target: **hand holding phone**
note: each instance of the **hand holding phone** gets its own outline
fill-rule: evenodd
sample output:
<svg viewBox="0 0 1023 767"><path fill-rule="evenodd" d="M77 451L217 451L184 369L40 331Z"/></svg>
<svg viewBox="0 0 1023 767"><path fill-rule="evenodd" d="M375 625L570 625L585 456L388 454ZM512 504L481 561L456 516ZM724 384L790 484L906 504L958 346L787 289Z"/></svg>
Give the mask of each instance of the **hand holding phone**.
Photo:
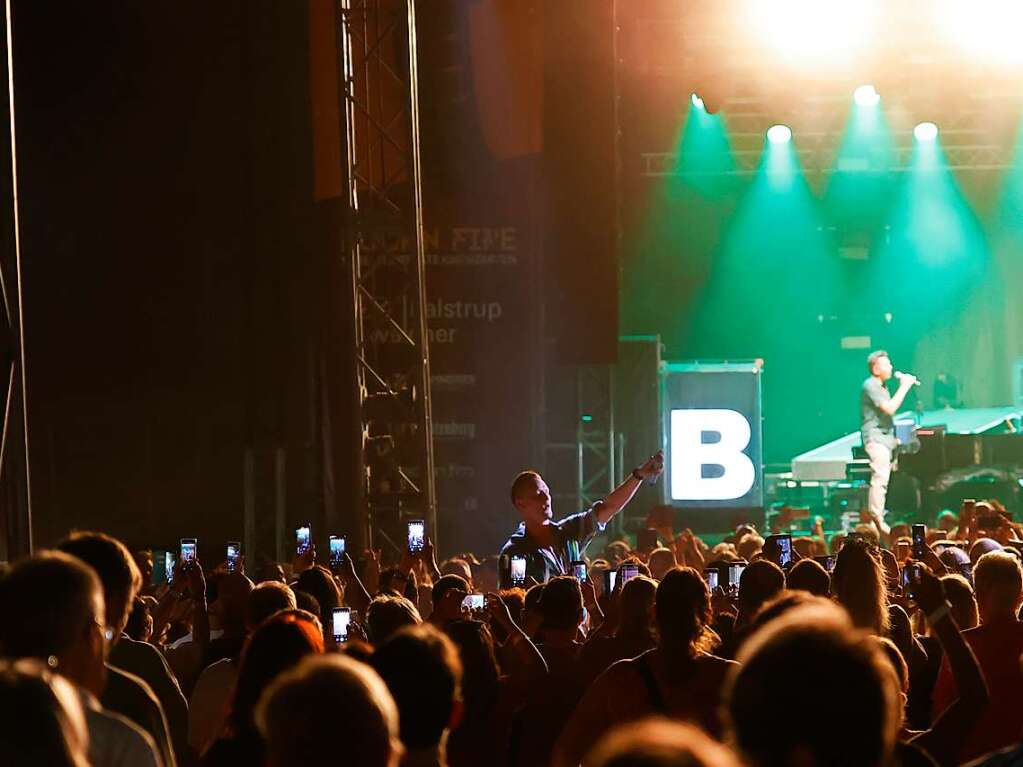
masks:
<svg viewBox="0 0 1023 767"><path fill-rule="evenodd" d="M329 562L332 570L337 570L342 565L344 556L346 549L346 537L342 536L331 535L329 538Z"/></svg>
<svg viewBox="0 0 1023 767"><path fill-rule="evenodd" d="M575 561L571 563L571 571L573 576L581 583L588 581L588 572L586 563L583 561Z"/></svg>
<svg viewBox="0 0 1023 767"><path fill-rule="evenodd" d="M174 580L176 560L173 552L169 550L164 552L165 581L168 585L172 584Z"/></svg>
<svg viewBox="0 0 1023 767"><path fill-rule="evenodd" d="M765 541L764 550L765 556L783 569L788 569L792 563L793 558L792 551L792 539L790 534L769 535Z"/></svg>
<svg viewBox="0 0 1023 767"><path fill-rule="evenodd" d="M350 608L344 607L337 607L332 609L332 630L335 643L339 644L348 641L349 628L351 617L351 613Z"/></svg>
<svg viewBox="0 0 1023 767"><path fill-rule="evenodd" d="M461 607L462 611L468 613L473 613L482 611L485 607L485 596L481 593L472 593L465 596L462 602Z"/></svg>
<svg viewBox="0 0 1023 767"><path fill-rule="evenodd" d="M829 574L834 570L835 561L835 557L831 555L825 555L821 556L815 556L814 560L818 562Z"/></svg>
<svg viewBox="0 0 1023 767"><path fill-rule="evenodd" d="M746 567L746 562L741 562L737 563L729 563L727 570L728 577L727 580L727 585L730 591L737 591L740 585L741 577Z"/></svg>
<svg viewBox="0 0 1023 767"><path fill-rule="evenodd" d="M183 538L180 542L180 553L179 560L183 566L197 559L197 539L193 538Z"/></svg>
<svg viewBox="0 0 1023 767"><path fill-rule="evenodd" d="M613 569L607 569L604 573L603 593L609 597L613 594L617 584L617 580L618 572Z"/></svg>
<svg viewBox="0 0 1023 767"><path fill-rule="evenodd" d="M920 566L919 563L912 561L907 561L902 571L901 578L901 585L906 596L911 599L915 599L915 590L920 580L919 570Z"/></svg>
<svg viewBox="0 0 1023 767"><path fill-rule="evenodd" d="M619 569L619 578L622 588L630 580L636 577L640 574L638 565L633 563L623 564Z"/></svg>
<svg viewBox="0 0 1023 767"><path fill-rule="evenodd" d="M911 529L912 535L912 558L918 561L922 561L925 557L927 548L926 539L926 534L927 528L925 524L913 524Z"/></svg>
<svg viewBox="0 0 1023 767"><path fill-rule="evenodd" d="M510 579L513 587L524 587L526 583L526 566L527 564L525 555L513 554L510 559Z"/></svg>
<svg viewBox="0 0 1023 767"><path fill-rule="evenodd" d="M423 551L425 543L425 521L420 519L409 521L407 526L408 544L408 552L414 554L418 554Z"/></svg>
<svg viewBox="0 0 1023 767"><path fill-rule="evenodd" d="M296 541L296 553L299 557L311 549L311 526L308 522L297 527L295 531Z"/></svg>
<svg viewBox="0 0 1023 767"><path fill-rule="evenodd" d="M713 591L719 587L720 574L718 570L713 568L708 569L703 569L703 576L708 586L709 590Z"/></svg>

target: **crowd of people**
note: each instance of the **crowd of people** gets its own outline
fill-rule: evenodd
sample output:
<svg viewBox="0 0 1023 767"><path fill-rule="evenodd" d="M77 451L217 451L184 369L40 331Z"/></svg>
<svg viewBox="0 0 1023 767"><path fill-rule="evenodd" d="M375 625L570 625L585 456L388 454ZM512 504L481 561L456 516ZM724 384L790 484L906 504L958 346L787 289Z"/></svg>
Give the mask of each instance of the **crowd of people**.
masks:
<svg viewBox="0 0 1023 767"><path fill-rule="evenodd" d="M311 545L290 563L202 567L197 559L181 565L171 583L153 583L153 557L101 532L75 532L52 549L7 565L0 579L0 758L3 764L90 767L308 767L312 765L648 766L1023 765L1022 531L997 502L979 502L941 515L918 542L907 525L888 526L867 513L857 530L827 537L820 522L786 548L745 524L712 546L655 514L641 547L621 539L581 546L584 568L568 568L549 555L543 578L509 586L506 556L462 554L438 563L430 541L390 564L371 551L323 564ZM608 516L590 508L565 527L597 533ZM544 520L523 507L523 541ZM340 637L333 618L339 608L352 620ZM545 495L537 474L521 492Z"/></svg>

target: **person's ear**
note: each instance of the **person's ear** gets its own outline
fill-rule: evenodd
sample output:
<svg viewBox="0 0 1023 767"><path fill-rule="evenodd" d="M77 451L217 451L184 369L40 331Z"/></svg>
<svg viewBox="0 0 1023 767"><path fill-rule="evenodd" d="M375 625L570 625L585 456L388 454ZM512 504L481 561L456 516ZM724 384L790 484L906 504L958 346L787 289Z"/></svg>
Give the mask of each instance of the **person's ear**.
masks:
<svg viewBox="0 0 1023 767"><path fill-rule="evenodd" d="M464 701L460 698L458 698L453 701L450 714L448 720L447 727L449 731L454 731L462 723L464 712Z"/></svg>

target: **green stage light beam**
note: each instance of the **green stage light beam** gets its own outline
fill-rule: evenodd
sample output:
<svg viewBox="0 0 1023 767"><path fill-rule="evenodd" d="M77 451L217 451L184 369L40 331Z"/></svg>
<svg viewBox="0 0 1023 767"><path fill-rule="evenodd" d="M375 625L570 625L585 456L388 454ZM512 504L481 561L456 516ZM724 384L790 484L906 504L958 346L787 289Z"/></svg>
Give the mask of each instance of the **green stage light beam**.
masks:
<svg viewBox="0 0 1023 767"><path fill-rule="evenodd" d="M986 234L948 165L939 139L925 137L914 142L910 167L903 176L889 220L890 236L876 263L873 286L884 297L886 309L893 314L889 338L881 342L911 354L912 370L929 381L940 369L951 370L962 375L970 370L970 362L977 354L972 348L987 342L977 323L990 312L983 297L990 275L991 259Z"/></svg>
<svg viewBox="0 0 1023 767"><path fill-rule="evenodd" d="M854 99L850 110L831 174L827 182L824 198L829 218L838 229L854 231L862 235L861 239L870 239L882 225L891 203L893 186L893 174L891 170L895 162L895 146L890 127L879 101L868 103Z"/></svg>
<svg viewBox="0 0 1023 767"><path fill-rule="evenodd" d="M1019 124L1011 167L1006 170L1002 180L1001 191L992 226L992 254L993 262L990 305L994 307L999 320L992 340L1003 353L989 366L995 370L1007 370L1014 361L1023 357L1023 303L1018 298L1019 286L1023 285L1023 225L1023 117ZM1009 402L1013 393L1007 389L992 393L992 401ZM1005 379L1000 376L993 376L997 382Z"/></svg>
<svg viewBox="0 0 1023 767"><path fill-rule="evenodd" d="M623 250L621 329L624 334L661 334L665 343L679 359L684 356L682 348L692 302L705 285L713 253L723 234L723 223L732 209L740 181L734 173L736 165L725 121L721 114L709 114L689 97L686 103L687 109L671 148L676 157L662 178L647 179L639 192L644 198L638 207L644 212L635 223L626 222Z"/></svg>
<svg viewBox="0 0 1023 767"><path fill-rule="evenodd" d="M765 449L769 460L784 460L812 446L817 434L800 397L792 397L824 344L824 327L819 320L833 282L833 244L823 221L819 202L814 196L800 162L797 140L781 143L765 142L759 165L727 226L705 290L701 293L686 346L690 357L709 359L766 359L764 408L782 428L765 431Z"/></svg>

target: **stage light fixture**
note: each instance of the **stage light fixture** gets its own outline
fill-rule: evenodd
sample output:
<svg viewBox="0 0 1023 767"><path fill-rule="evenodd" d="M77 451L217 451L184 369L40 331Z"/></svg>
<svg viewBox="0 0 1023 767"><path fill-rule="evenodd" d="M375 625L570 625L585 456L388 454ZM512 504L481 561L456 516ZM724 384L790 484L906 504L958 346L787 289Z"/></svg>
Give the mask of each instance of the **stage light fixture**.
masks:
<svg viewBox="0 0 1023 767"><path fill-rule="evenodd" d="M949 39L974 57L996 63L1015 65L1023 64L1023 47L1019 43L1019 31L1023 26L1023 4L1015 0L972 0L968 3L961 0L942 0L935 12Z"/></svg>
<svg viewBox="0 0 1023 767"><path fill-rule="evenodd" d="M788 126L780 124L769 127L767 134L767 138L770 143L775 144L781 144L788 143L792 137L792 131Z"/></svg>
<svg viewBox="0 0 1023 767"><path fill-rule="evenodd" d="M861 85L854 92L854 100L857 105L861 107L872 107L877 105L880 101L880 96L873 85Z"/></svg>
<svg viewBox="0 0 1023 767"><path fill-rule="evenodd" d="M746 0L746 11L743 16L754 44L767 45L793 64L811 57L824 66L839 60L854 58L862 54L876 39L876 22L878 15L879 0L862 0L854 3L847 0Z"/></svg>
<svg viewBox="0 0 1023 767"><path fill-rule="evenodd" d="M936 124L932 122L922 122L915 127L913 133L917 141L924 142L930 142L935 140L938 134L938 128Z"/></svg>
<svg viewBox="0 0 1023 767"><path fill-rule="evenodd" d="M693 106L698 110L705 111L705 105L703 100L697 93L693 92L690 99Z"/></svg>

